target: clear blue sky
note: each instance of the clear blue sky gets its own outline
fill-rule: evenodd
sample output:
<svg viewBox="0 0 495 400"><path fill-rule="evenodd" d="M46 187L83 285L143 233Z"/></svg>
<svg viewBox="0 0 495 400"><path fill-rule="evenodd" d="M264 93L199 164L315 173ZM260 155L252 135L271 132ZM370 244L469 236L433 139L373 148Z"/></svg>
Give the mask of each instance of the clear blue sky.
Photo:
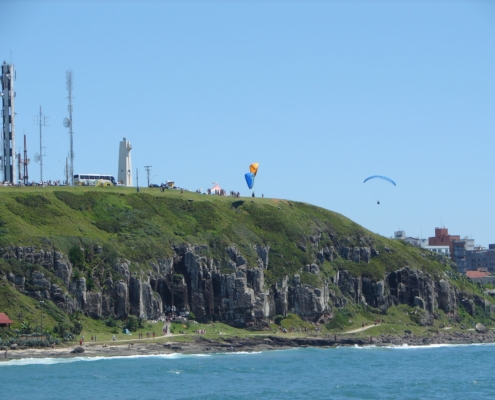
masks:
<svg viewBox="0 0 495 400"><path fill-rule="evenodd" d="M388 236L401 227L410 236L432 237L436 226L446 226L452 234L474 237L477 245L495 243L494 183L495 115L495 2L479 1L42 1L3 0L0 18L0 61L12 62L17 70L16 125L17 148L22 145L22 135L27 134L29 158L39 151L39 128L32 122L41 105L49 120L43 136L45 151L43 178L62 179L70 138L61 121L67 116L66 70L73 70L75 172L117 173L119 141L125 136L131 141L133 170L139 169L140 184L145 183L145 165L151 165L152 182L171 180L189 190L206 189L216 180L223 188L249 195L243 176L251 162L261 163L255 186L256 195L308 202L343 214L372 231ZM377 173L394 178L398 187L377 192L362 180ZM30 180L40 180L39 164L30 163Z"/></svg>

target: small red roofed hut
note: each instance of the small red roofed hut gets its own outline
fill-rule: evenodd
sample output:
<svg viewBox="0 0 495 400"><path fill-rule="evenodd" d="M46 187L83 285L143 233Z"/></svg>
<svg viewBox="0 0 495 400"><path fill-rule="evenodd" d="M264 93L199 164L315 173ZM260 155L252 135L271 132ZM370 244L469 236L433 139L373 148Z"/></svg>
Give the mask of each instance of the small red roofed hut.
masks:
<svg viewBox="0 0 495 400"><path fill-rule="evenodd" d="M10 325L14 323L12 320L10 320L8 316L4 313L0 313L0 327L3 328L7 327L10 328Z"/></svg>
<svg viewBox="0 0 495 400"><path fill-rule="evenodd" d="M214 186L210 189L212 194L220 194L220 193L222 189L219 185L218 183L214 182Z"/></svg>

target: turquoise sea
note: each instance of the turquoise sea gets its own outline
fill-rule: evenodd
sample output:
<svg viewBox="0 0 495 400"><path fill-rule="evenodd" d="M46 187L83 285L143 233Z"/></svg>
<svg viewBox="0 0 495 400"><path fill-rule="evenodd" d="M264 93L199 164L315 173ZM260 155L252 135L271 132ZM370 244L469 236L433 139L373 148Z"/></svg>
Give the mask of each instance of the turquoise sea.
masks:
<svg viewBox="0 0 495 400"><path fill-rule="evenodd" d="M323 349L308 348L250 353L235 353L204 355L166 355L111 358L34 359L14 360L0 363L0 386L4 397L16 399L308 399L495 399L495 379L493 369L495 362L495 344L485 345L462 345L415 347L350 347Z"/></svg>

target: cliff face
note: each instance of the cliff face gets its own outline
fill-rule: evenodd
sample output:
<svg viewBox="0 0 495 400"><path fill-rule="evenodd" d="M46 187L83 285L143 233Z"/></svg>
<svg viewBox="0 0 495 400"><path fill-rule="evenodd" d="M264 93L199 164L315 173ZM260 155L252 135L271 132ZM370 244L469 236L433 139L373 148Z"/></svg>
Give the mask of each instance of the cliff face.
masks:
<svg viewBox="0 0 495 400"><path fill-rule="evenodd" d="M220 267L220 262L205 256L205 246L182 245L173 247L174 253L172 257L151 263L147 272L131 272L127 261L116 263L113 268L123 278L115 282L109 277L92 290L88 290L86 279L73 277L72 266L65 255L56 251L36 250L30 247L12 247L0 249L0 256L4 259L14 258L19 261L41 266L61 280L51 279L39 270L28 269L22 274L9 273L6 277L19 291L31 297L50 299L61 309L69 314L79 310L94 318L110 317L124 318L130 315L151 319L157 318L174 306L179 311L192 311L199 321L220 321L234 326L263 328L273 316L294 313L307 320L317 321L321 318L331 318L335 307L342 307L351 302L367 305L384 310L393 305L405 304L418 307L424 311L419 322L424 325L430 325L438 308L455 317L459 304L463 304L467 312L473 315L477 305L487 312L495 312L495 308L479 296L463 293L449 283L448 278L436 280L430 275L421 271L405 267L387 274L378 282L365 277L356 277L346 270L339 270L332 279L318 287L302 284L299 275L287 276L272 285L265 285L265 272L269 267L269 247L254 246L258 256L257 265L251 267L235 246L227 247L228 265ZM379 255L376 251L367 247L359 248L342 247L338 249L325 248L318 253L322 259L331 260L338 255L356 262L369 262L370 258ZM320 274L318 264L311 264L300 269L313 274Z"/></svg>

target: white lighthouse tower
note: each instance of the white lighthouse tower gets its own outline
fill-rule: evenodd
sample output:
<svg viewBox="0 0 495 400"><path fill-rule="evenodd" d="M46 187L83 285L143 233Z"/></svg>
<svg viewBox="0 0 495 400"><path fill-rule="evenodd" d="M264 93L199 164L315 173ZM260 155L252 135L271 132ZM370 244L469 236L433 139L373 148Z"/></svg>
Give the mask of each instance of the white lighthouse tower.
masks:
<svg viewBox="0 0 495 400"><path fill-rule="evenodd" d="M131 157L130 153L132 149L131 143L124 138L120 143L119 154L118 181L126 186L132 186L132 174Z"/></svg>

